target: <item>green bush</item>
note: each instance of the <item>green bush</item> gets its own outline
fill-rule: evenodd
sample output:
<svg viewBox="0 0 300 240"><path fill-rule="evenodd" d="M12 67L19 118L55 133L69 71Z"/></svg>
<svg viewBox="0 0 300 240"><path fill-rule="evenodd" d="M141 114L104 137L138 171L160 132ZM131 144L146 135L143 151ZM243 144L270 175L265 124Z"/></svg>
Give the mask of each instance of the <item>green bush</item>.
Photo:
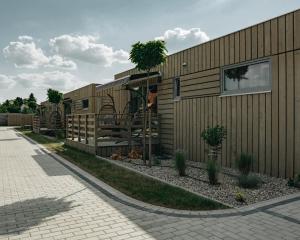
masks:
<svg viewBox="0 0 300 240"><path fill-rule="evenodd" d="M239 202L245 202L246 200L245 195L241 192L237 192L235 195L235 200Z"/></svg>
<svg viewBox="0 0 300 240"><path fill-rule="evenodd" d="M59 139L64 139L65 137L65 131L63 130L56 130L55 132L55 136Z"/></svg>
<svg viewBox="0 0 300 240"><path fill-rule="evenodd" d="M175 154L175 167L178 172L179 176L185 176L186 164L185 154L181 150L177 150Z"/></svg>
<svg viewBox="0 0 300 240"><path fill-rule="evenodd" d="M293 179L294 178L289 178L288 183L287 181L287 185L291 187L295 187L300 188L300 174L299 174Z"/></svg>
<svg viewBox="0 0 300 240"><path fill-rule="evenodd" d="M201 136L203 139L209 146L214 147L220 146L225 138L226 138L226 129L222 126L216 125L218 126L213 127L209 127L204 130L201 134Z"/></svg>
<svg viewBox="0 0 300 240"><path fill-rule="evenodd" d="M239 183L239 186L244 188L248 188L252 189L253 188L257 188L261 182L261 180L258 176L254 175L240 175L238 179Z"/></svg>
<svg viewBox="0 0 300 240"><path fill-rule="evenodd" d="M153 158L153 162L154 166L160 166L161 164L161 159L159 157L155 156Z"/></svg>
<svg viewBox="0 0 300 240"><path fill-rule="evenodd" d="M208 175L209 183L214 185L218 183L218 176L219 168L216 162L217 161L209 160L208 159L207 166L207 171Z"/></svg>
<svg viewBox="0 0 300 240"><path fill-rule="evenodd" d="M241 153L240 157L237 161L237 166L239 170L242 175L248 175L251 169L253 161L253 157L252 156L245 153Z"/></svg>

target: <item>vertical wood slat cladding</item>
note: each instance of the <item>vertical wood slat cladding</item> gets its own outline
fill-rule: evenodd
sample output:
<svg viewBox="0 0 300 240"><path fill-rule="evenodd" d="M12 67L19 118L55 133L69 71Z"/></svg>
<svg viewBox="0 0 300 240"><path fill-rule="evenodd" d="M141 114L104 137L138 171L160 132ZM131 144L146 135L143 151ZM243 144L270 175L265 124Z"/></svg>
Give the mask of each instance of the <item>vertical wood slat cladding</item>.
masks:
<svg viewBox="0 0 300 240"><path fill-rule="evenodd" d="M223 124L228 130L228 137L223 146L220 160L223 166L232 166L237 156L244 152L252 154L255 159L253 170L275 176L290 177L300 172L300 142L300 114L298 110L300 106L300 49L300 10L293 12L197 46L174 54L168 57L171 69L164 68L164 77L158 89L158 98L159 110L162 116L166 114L165 123L161 130L166 132L163 142L171 152L179 148L186 150L190 160L206 162L207 158L207 146L200 137L201 132L209 125ZM272 65L272 87L271 92L247 95L220 97L221 90L220 77L221 67L232 64L269 57ZM173 101L171 80L176 76L181 76L181 100ZM183 62L187 63L187 67L182 67ZM169 132L170 126L174 128Z"/></svg>

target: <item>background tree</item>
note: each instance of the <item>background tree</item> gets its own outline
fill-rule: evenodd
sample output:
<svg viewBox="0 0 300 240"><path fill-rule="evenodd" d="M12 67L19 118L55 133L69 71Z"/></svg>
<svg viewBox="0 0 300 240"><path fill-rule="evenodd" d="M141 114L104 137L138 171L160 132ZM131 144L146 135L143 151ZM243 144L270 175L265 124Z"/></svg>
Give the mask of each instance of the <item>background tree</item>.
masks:
<svg viewBox="0 0 300 240"><path fill-rule="evenodd" d="M132 49L130 53L130 59L132 63L136 64L136 68L142 71L146 71L147 75L147 94L146 101L148 100L149 90L149 81L150 71L154 68L160 65L166 61L167 51L164 41L160 40L152 40L154 41L149 41L145 43L138 42L132 45ZM151 157L152 159L151 152L152 145L151 140L151 108L148 109L149 125L149 166L151 167L152 164ZM147 109L147 102L143 105L144 119L144 133L143 140L144 150L143 157L145 162L145 150L146 146L145 139L145 130L146 126L145 113Z"/></svg>
<svg viewBox="0 0 300 240"><path fill-rule="evenodd" d="M56 90L52 89L48 89L47 91L48 101L54 105L55 110L51 113L50 118L50 120L54 129L55 130L60 127L61 123L61 116L58 110L58 104L62 101L63 97L63 94Z"/></svg>
<svg viewBox="0 0 300 240"><path fill-rule="evenodd" d="M27 104L29 108L32 112L36 112L37 106L37 102L36 98L35 98L33 93L32 92L29 96L29 98L27 100Z"/></svg>
<svg viewBox="0 0 300 240"><path fill-rule="evenodd" d="M50 88L50 89L47 90L47 94L48 100L49 102L57 105L62 101L63 95L63 94L56 90Z"/></svg>

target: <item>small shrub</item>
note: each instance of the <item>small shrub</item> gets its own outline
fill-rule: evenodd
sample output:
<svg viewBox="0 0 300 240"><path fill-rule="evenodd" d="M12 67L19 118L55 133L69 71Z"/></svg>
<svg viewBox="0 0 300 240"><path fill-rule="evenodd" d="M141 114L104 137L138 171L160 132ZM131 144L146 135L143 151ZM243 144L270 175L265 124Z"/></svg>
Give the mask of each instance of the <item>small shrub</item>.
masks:
<svg viewBox="0 0 300 240"><path fill-rule="evenodd" d="M293 178L289 178L287 184L289 187L294 187L295 186L294 181L294 179Z"/></svg>
<svg viewBox="0 0 300 240"><path fill-rule="evenodd" d="M235 200L239 202L243 202L242 203L246 202L246 198L244 194L241 192L237 192L235 195Z"/></svg>
<svg viewBox="0 0 300 240"><path fill-rule="evenodd" d="M241 175L241 177L240 175L238 179L239 183L239 186L245 188L257 188L261 182L261 180L258 176L254 175Z"/></svg>
<svg viewBox="0 0 300 240"><path fill-rule="evenodd" d="M288 183L287 181L287 185L291 187L295 187L300 188L300 174L299 174L293 179L294 178L289 178Z"/></svg>
<svg viewBox="0 0 300 240"><path fill-rule="evenodd" d="M237 166L239 170L242 175L248 175L251 169L251 168L253 161L253 157L250 155L243 153L239 156L241 157L237 160Z"/></svg>
<svg viewBox="0 0 300 240"><path fill-rule="evenodd" d="M201 135L201 136L203 139L209 146L214 147L220 146L225 138L226 138L226 129L222 126L216 125L218 126L213 127L209 127L202 132Z"/></svg>
<svg viewBox="0 0 300 240"><path fill-rule="evenodd" d="M183 152L184 151L178 150L177 150L175 154L175 167L178 172L179 176L183 176L187 175L185 174L186 166L186 161L185 156Z"/></svg>
<svg viewBox="0 0 300 240"><path fill-rule="evenodd" d="M55 134L58 139L64 139L65 137L65 131L63 130L57 130L56 129Z"/></svg>
<svg viewBox="0 0 300 240"><path fill-rule="evenodd" d="M155 156L153 158L153 165L158 166L162 165L161 164L161 159L159 157Z"/></svg>
<svg viewBox="0 0 300 240"><path fill-rule="evenodd" d="M219 168L216 162L217 161L209 160L208 159L207 166L207 171L208 175L209 183L214 185L218 183L218 176Z"/></svg>

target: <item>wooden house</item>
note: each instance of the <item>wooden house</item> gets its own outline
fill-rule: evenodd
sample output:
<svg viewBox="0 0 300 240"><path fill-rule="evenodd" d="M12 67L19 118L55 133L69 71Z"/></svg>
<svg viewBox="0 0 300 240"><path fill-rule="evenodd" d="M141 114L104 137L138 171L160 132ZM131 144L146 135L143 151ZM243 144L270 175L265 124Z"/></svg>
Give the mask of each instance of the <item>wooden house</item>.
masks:
<svg viewBox="0 0 300 240"><path fill-rule="evenodd" d="M226 127L228 134L223 146L220 160L223 167L234 167L236 159L243 152L253 155L254 159L253 171L281 177L292 177L300 171L300 138L300 9L292 12L192 47L168 56L166 63L155 70L160 76L160 80L154 77L152 84L157 87L157 112L160 116L160 139L164 150L172 154L177 149L183 149L186 153L189 160L205 162L207 158L207 147L200 136L201 132L209 126L221 125ZM144 85L144 76L137 77L139 73L135 68L115 75L115 82L97 90L102 93L111 91L120 102L120 106L130 99L130 93L122 90L121 85L127 84L129 79L134 78L136 83Z"/></svg>

